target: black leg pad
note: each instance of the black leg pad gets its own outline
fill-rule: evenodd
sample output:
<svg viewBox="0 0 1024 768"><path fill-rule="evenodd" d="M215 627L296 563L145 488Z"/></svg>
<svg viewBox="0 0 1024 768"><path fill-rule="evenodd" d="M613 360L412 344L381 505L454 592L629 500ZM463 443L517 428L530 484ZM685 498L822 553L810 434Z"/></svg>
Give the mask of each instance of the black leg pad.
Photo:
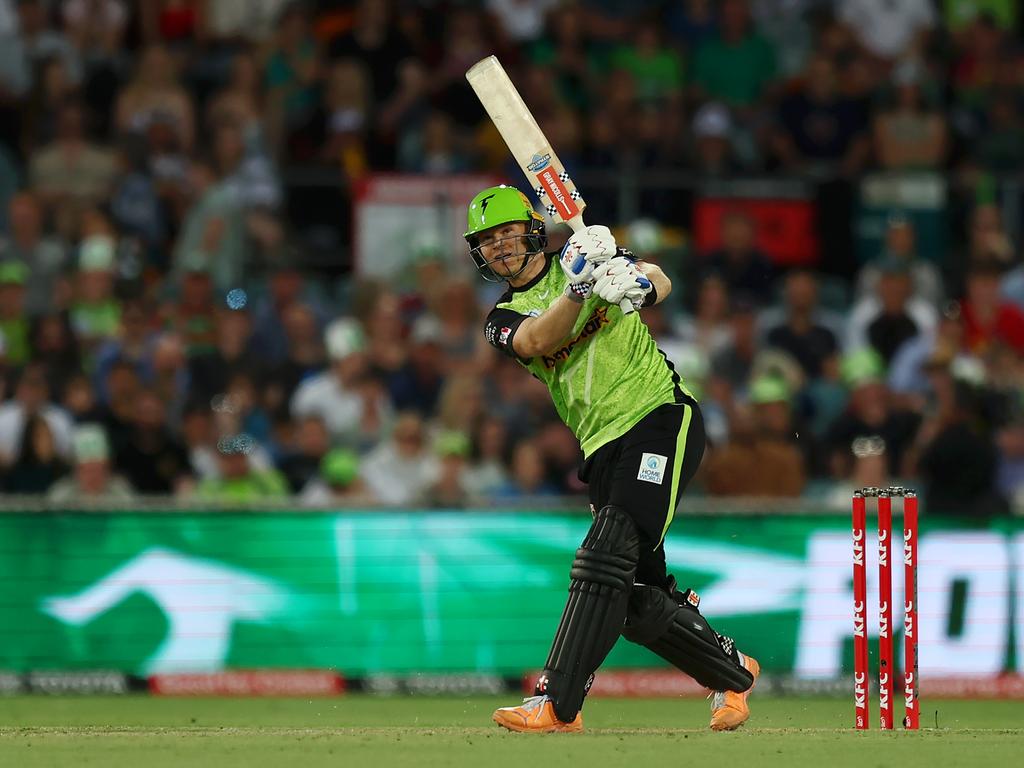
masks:
<svg viewBox="0 0 1024 768"><path fill-rule="evenodd" d="M570 575L569 596L543 673L537 682L536 693L551 696L557 717L564 722L571 722L579 711L593 675L614 645L624 625L628 601L639 556L638 534L634 523L624 509L610 505L598 511L584 541L577 551Z"/></svg>
<svg viewBox="0 0 1024 768"><path fill-rule="evenodd" d="M715 632L695 606L688 602L685 595L675 590L675 583L672 579L669 589L645 585L634 585L629 602L627 621L622 633L628 640L646 647L709 689L742 692L747 690L753 685L753 676L741 663L732 640Z"/></svg>

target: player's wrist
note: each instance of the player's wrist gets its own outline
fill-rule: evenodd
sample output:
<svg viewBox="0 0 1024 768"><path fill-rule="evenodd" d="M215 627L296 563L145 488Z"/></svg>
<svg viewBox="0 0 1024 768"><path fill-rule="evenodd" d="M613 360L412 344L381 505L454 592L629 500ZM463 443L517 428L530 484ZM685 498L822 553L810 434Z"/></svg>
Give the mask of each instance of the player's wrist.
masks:
<svg viewBox="0 0 1024 768"><path fill-rule="evenodd" d="M592 284L588 283L570 283L567 284L563 295L572 301L577 304L582 304L590 297L592 290Z"/></svg>

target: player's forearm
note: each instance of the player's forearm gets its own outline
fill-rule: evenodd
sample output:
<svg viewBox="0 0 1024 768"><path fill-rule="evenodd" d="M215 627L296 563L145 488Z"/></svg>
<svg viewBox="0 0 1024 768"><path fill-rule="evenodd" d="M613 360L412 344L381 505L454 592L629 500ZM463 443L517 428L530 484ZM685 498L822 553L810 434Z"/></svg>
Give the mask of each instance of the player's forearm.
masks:
<svg viewBox="0 0 1024 768"><path fill-rule="evenodd" d="M650 263L641 261L636 263L641 273L651 281L656 295L656 300L652 303L659 304L671 293L672 287L671 281L668 277L657 265Z"/></svg>
<svg viewBox="0 0 1024 768"><path fill-rule="evenodd" d="M519 357L526 359L549 352L568 336L578 317L582 304L574 301L563 295L558 298L540 316L527 318L519 327L513 339L513 348Z"/></svg>

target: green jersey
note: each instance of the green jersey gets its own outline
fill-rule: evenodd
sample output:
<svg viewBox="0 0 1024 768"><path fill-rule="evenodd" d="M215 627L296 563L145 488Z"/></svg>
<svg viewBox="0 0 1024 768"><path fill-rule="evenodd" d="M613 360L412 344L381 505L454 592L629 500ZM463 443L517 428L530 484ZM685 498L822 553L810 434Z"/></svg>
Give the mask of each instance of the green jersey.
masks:
<svg viewBox="0 0 1024 768"><path fill-rule="evenodd" d="M554 254L547 254L545 270L525 286L508 289L487 317L485 335L491 344L516 359L547 386L558 414L576 436L586 458L605 444L621 436L655 408L691 395L683 386L678 375L655 343L638 312L625 316L618 306L612 306L595 296L585 302L570 334L558 347L545 354L525 360L517 357L513 349L513 338L523 320L542 313L563 294L568 281L561 269L551 266L555 263Z"/></svg>

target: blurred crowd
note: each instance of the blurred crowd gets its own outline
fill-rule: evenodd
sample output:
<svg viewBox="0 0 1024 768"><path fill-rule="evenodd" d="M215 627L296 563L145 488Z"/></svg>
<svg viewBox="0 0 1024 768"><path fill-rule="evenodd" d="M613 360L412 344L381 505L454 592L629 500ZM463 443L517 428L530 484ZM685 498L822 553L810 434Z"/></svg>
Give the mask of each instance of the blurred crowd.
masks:
<svg viewBox="0 0 1024 768"><path fill-rule="evenodd" d="M630 166L708 179L756 174L854 180L867 171L940 172L968 194L948 259L922 249L911 217L892 211L878 254L847 271L782 268L758 247L757 222L738 208L723 215L716 249L688 246L684 215L653 194L642 221L605 220L599 194L590 200L594 214L642 257L657 261L677 282L671 301L643 313L662 348L703 403L711 444L693 492L717 496L807 497L841 503L854 487L900 483L922 490L935 509L982 516L1004 513L1024 497L1024 272L1013 226L990 178L1024 166L1024 13L1013 0L575 0L360 0L0 0L0 490L6 494L44 494L56 503L166 495L209 502L380 505L449 508L550 500L584 492L575 474L579 446L555 415L545 387L486 345L480 328L495 295L434 238L410 244L405 275L369 281L348 269L311 272L302 248L326 235L307 218L320 203L290 181L296 169L330 168L341 181L326 198L336 219L348 221L351 190L369 173L491 173L518 184L521 176L462 76L470 64L498 53L566 165L576 173Z"/></svg>

